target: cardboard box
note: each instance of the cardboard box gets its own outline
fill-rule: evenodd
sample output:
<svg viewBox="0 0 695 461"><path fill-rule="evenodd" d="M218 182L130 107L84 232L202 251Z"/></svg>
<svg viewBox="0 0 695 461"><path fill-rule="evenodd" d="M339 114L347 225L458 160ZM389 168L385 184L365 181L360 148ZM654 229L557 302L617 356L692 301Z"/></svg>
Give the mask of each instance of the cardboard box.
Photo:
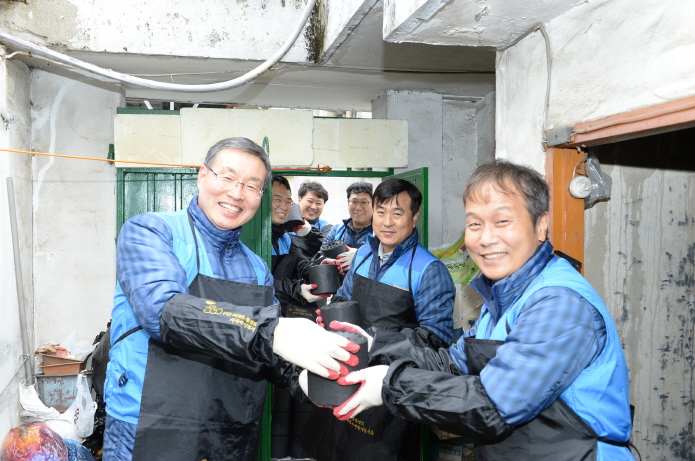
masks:
<svg viewBox="0 0 695 461"><path fill-rule="evenodd" d="M68 375L76 375L85 368L87 358L81 361L46 355L43 355L43 364L39 366L43 372L43 374L47 376Z"/></svg>

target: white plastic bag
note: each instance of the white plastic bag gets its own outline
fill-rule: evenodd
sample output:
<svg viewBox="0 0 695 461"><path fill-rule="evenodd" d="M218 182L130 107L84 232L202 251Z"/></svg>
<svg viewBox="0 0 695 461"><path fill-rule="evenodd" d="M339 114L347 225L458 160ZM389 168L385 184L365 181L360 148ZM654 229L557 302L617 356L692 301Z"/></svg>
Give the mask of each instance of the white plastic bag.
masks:
<svg viewBox="0 0 695 461"><path fill-rule="evenodd" d="M74 417L73 421L75 426L75 430L78 437L85 438L91 435L94 429L94 416L97 408L97 404L92 397L87 377L81 372L77 378L77 395L74 402L68 409L66 413L74 412Z"/></svg>
<svg viewBox="0 0 695 461"><path fill-rule="evenodd" d="M38 395L34 385L20 385L20 404L21 408L19 413L22 418L28 418L24 421L42 421L51 429L57 433L64 439L71 439L81 441L76 432L74 421L74 407L71 407L62 414L54 408L46 406Z"/></svg>
<svg viewBox="0 0 695 461"><path fill-rule="evenodd" d="M74 356L76 360L82 360L90 354L92 353L96 346L96 344L91 344L93 343L80 337L77 331L73 331L61 344L61 346L67 349L70 354Z"/></svg>

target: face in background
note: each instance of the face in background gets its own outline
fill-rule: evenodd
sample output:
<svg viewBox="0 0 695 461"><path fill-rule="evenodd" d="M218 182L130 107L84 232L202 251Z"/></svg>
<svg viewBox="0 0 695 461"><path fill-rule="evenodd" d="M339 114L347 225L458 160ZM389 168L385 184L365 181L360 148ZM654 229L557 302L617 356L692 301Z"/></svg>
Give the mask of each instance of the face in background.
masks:
<svg viewBox="0 0 695 461"><path fill-rule="evenodd" d="M372 198L368 193L364 192L350 194L348 201L348 208L349 214L352 219L352 224L356 229L360 229L368 225L372 220L373 211L372 206Z"/></svg>
<svg viewBox="0 0 695 461"><path fill-rule="evenodd" d="M548 224L548 213L543 214L534 226L523 196L514 188L515 194L506 194L498 191L491 183L482 185L480 190L465 202L466 222L465 243L470 256L486 277L495 282L509 276L518 270L533 256L539 245L545 241Z"/></svg>
<svg viewBox="0 0 695 461"><path fill-rule="evenodd" d="M407 192L401 192L390 200L374 206L374 211L372 219L372 227L376 236L382 244L384 253L389 253L394 250L397 245L402 242L410 236L415 228L419 212L413 214L410 208L411 200Z"/></svg>
<svg viewBox="0 0 695 461"><path fill-rule="evenodd" d="M224 231L238 228L252 219L261 202L260 195L256 192L249 190L248 185L253 185L262 190L266 171L264 164L258 157L237 149L225 149L218 153L209 167L201 166L197 181L199 191L198 204L212 224L217 228ZM244 184L238 184L236 180Z"/></svg>
<svg viewBox="0 0 695 461"><path fill-rule="evenodd" d="M308 191L298 202L303 216L306 220L313 221L318 220L321 215L324 208L325 203L323 199L315 195L312 191Z"/></svg>
<svg viewBox="0 0 695 461"><path fill-rule="evenodd" d="M282 184L274 181L272 184L272 209L271 218L272 224L279 225L283 224L286 220L290 212L293 203L290 190Z"/></svg>

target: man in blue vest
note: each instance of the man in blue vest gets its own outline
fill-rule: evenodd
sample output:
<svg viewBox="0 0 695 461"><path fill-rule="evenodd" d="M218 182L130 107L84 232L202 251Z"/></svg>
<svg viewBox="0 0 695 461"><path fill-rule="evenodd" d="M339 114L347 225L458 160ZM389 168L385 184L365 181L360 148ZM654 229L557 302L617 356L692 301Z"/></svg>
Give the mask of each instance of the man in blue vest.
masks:
<svg viewBox="0 0 695 461"><path fill-rule="evenodd" d="M273 293L273 278L265 263L239 240L243 224L251 220L259 207L265 186L270 182L271 172L267 155L258 145L244 138L224 139L210 148L197 178L199 194L192 198L188 208L174 213L148 213L134 216L123 225L117 242L117 283L110 330L111 348L104 389L107 415L104 439L103 460L203 459L255 461L268 380L284 386L298 371L297 366L313 370L325 376L337 378L341 365L334 359L347 360L350 355L343 347L352 348L345 338L330 334L309 320L279 318L280 310Z"/></svg>
<svg viewBox="0 0 695 461"><path fill-rule="evenodd" d="M344 384L362 382L361 390L334 412L339 419L354 417L370 407L383 404L393 413L407 419L435 424L444 430L475 438L475 460L566 460L633 461L628 445L632 425L629 401L629 375L623 351L612 317L594 289L567 260L555 257L552 245L547 241L549 189L542 177L532 169L504 162L479 166L468 180L463 196L466 214L465 247L484 275L470 282L486 302L477 323L450 349L415 349L404 336L377 328L371 347L371 363L387 363L356 372L338 380Z"/></svg>
<svg viewBox="0 0 695 461"><path fill-rule="evenodd" d="M368 237L372 232L372 195L373 187L371 183L367 182L357 182L348 186L346 190L348 201L348 208L349 218L343 220L342 224L334 225L324 241L329 242L335 240L341 240L347 245L358 247L365 243Z"/></svg>
<svg viewBox="0 0 695 461"><path fill-rule="evenodd" d="M325 242L337 240L341 240L347 245L346 252L338 256L338 259L343 273L348 271L357 249L362 245L367 242L367 238L372 234L372 195L373 187L371 183L367 182L356 182L348 186L346 190L348 201L348 210L350 217L338 225L334 225L326 237Z"/></svg>
<svg viewBox="0 0 695 461"><path fill-rule="evenodd" d="M303 216L310 224L318 229L322 232L324 237L330 232L332 225L327 221L320 218L325 205L328 200L328 191L319 183L315 181L305 181L300 186L298 192L298 202Z"/></svg>
<svg viewBox="0 0 695 461"><path fill-rule="evenodd" d="M422 346L446 347L452 342L453 328L452 312L455 293L455 287L446 266L419 243L416 225L422 200L421 192L409 181L394 178L383 182L376 187L373 196L373 211L372 225L374 233L357 252L341 287L333 298L332 303L348 300L358 301L366 326L376 326L396 331L408 328L413 342ZM386 461L419 460L420 426L391 415L386 408L375 409L352 421L342 422L336 420L328 409L315 408L312 412L304 430L304 445L311 456L319 460L346 461L368 459Z"/></svg>

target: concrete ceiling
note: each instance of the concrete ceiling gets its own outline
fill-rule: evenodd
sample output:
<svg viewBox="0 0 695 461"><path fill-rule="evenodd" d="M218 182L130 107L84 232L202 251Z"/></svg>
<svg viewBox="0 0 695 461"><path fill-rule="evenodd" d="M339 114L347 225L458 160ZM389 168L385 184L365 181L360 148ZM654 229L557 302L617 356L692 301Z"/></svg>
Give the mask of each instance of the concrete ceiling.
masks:
<svg viewBox="0 0 695 461"><path fill-rule="evenodd" d="M239 88L216 93L189 93L167 92L126 85L126 98L191 103L303 108L313 109L371 111L371 100L386 90L400 90L434 92L455 97L480 98L494 90L495 48L510 42L522 35L534 24L573 6L577 1L561 0L526 0L522 6L506 5L509 0L450 0L433 10L429 18L405 21L393 34L402 36L408 42L394 43L383 40L383 2L378 0L343 39L318 64L296 63L280 63L255 81ZM213 83L232 79L255 67L259 62L248 61L72 51L71 56L99 66L160 81L193 84ZM37 58L21 57L29 65L104 85L117 83L80 71L68 69ZM463 46L455 45L466 41L470 33L463 30L475 29L475 24L484 25L485 31L476 35L488 39ZM483 15L472 14L471 6L476 6L477 12L488 11ZM433 4L440 4L443 0L429 0Z"/></svg>
<svg viewBox="0 0 695 461"><path fill-rule="evenodd" d="M547 23L556 17L579 5L586 3L590 0L525 0L521 1L499 0L426 0L417 11L401 22L384 31L387 41L423 43L435 45L486 46L502 48L510 44L539 23ZM396 0L392 8L404 8L408 1L400 5Z"/></svg>

